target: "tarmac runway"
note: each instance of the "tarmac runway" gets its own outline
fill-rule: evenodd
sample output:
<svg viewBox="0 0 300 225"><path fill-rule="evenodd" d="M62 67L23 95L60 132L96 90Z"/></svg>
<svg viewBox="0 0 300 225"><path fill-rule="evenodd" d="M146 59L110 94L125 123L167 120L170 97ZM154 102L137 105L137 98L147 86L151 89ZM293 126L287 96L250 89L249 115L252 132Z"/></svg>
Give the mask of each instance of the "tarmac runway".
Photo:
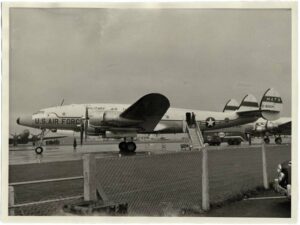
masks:
<svg viewBox="0 0 300 225"><path fill-rule="evenodd" d="M120 157L118 147L118 143L101 143L103 144L78 146L75 150L72 145L56 146L44 146L44 150L43 154L39 155L35 153L33 146L27 145L20 145L16 147L10 147L9 156L9 165L20 165L24 164L45 163L49 162L70 161L78 160L82 159L83 154L90 153L97 153L97 158L103 158ZM157 143L152 143L147 142L143 143L138 143L137 145L136 156L142 155L157 154L163 154L173 152L178 152L182 151L181 147L181 143L167 143L163 142ZM237 149L252 148L256 149L261 147L257 143L250 146L246 143L238 146L228 146L225 142L220 146L207 146L208 149L213 151L216 150ZM275 146L279 146L274 144L269 144L270 147ZM287 144L282 144L283 147Z"/></svg>
<svg viewBox="0 0 300 225"><path fill-rule="evenodd" d="M146 155L145 146L141 144L135 156L118 157L117 145L90 145L74 152L71 146L49 147L40 158L41 163L37 163L35 152L29 147L24 149L20 147L11 151L11 160L20 164L10 164L9 169L9 183L40 180L82 176L83 170L83 164L79 159L85 152L99 152L97 162L97 172L96 179L101 182L105 192L112 201L126 201L129 205L128 215L135 216L159 216L180 215L181 209L198 209L201 202L201 172L202 164L200 151L180 151L180 143L171 143L162 148L162 144L153 144L148 149L151 155ZM229 200L234 201L241 198L247 192L262 186L261 156L260 145L244 145L238 146L214 146L208 147L208 156L210 199L212 206L217 206ZM36 183L15 186L15 203L19 204L80 195L83 195L83 180L71 180L58 182ZM281 204L278 199L272 200L245 201L237 204L240 208L239 213L230 205L223 210L212 211L212 214L204 215L198 213L193 216L241 216L249 209L248 216L289 217L289 209L283 216L281 212L287 204ZM291 145L266 145L268 178L270 182L275 178L277 165L291 157ZM19 208L17 215L59 215L66 201ZM268 207L268 214L262 214L255 206L256 202Z"/></svg>
<svg viewBox="0 0 300 225"><path fill-rule="evenodd" d="M68 145L62 146L44 146L44 150L43 154L39 155L35 153L33 146L23 145L24 146L11 147L9 153L9 164L12 165L26 164L39 163L54 162L59 161L65 161L80 160L83 154L90 153L97 153L97 158L112 157L119 157L118 143L111 143L107 144L88 145L78 146L75 150L72 146ZM143 143L141 144L137 144L137 148L136 155L143 155L151 153L157 153L155 154L163 153L181 151L180 143Z"/></svg>

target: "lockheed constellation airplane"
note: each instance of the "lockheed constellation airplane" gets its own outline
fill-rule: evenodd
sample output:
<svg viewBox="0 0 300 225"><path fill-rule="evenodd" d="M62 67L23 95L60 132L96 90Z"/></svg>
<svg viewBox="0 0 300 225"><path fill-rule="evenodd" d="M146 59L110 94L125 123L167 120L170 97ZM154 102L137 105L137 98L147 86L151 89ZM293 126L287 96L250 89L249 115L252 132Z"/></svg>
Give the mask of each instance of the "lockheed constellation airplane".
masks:
<svg viewBox="0 0 300 225"><path fill-rule="evenodd" d="M215 129L210 131L205 131L205 141L211 145L219 145L223 142L228 142L229 145L238 145L246 139L251 144L252 137L263 137L265 143L270 143L270 136L275 135L275 144L281 144L282 140L281 135L291 135L291 117L281 117L281 118L271 121L261 118L254 122L242 125L219 129ZM222 112L238 111L241 105L234 99L230 99L225 105Z"/></svg>
<svg viewBox="0 0 300 225"><path fill-rule="evenodd" d="M248 124L241 125L240 128L240 132L242 132L247 135L246 136L248 139L250 145L251 143L251 137L263 137L266 144L270 143L270 138L268 137L274 135L275 137L275 143L277 144L281 144L282 140L281 135L291 135L291 118L289 117L282 117L280 118L272 121L264 119L265 118L260 118L256 121ZM239 106L238 102L234 99L230 99L226 104L223 110L223 112L235 111L239 110ZM231 128L227 128L225 132L230 132Z"/></svg>
<svg viewBox="0 0 300 225"><path fill-rule="evenodd" d="M216 112L177 108L170 108L169 100L163 94L154 93L148 94L142 97L132 105L120 104L76 104L66 105L48 108L43 109L32 115L19 117L16 123L26 126L41 129L41 137L44 137L46 129L53 130L71 130L80 132L81 144L85 133L85 139L89 135L118 138L122 138L125 140L119 143L119 148L121 152L134 152L136 149L136 145L133 140L139 133L182 133L186 132L186 118L194 114L201 131L229 127L252 122L257 120L258 118L263 117L269 120L273 120L278 118L282 107L282 100L278 93L273 89L268 89L263 96L259 106L256 98L252 95L246 95L237 111L223 112ZM43 150L41 143L35 150L37 154L41 154Z"/></svg>

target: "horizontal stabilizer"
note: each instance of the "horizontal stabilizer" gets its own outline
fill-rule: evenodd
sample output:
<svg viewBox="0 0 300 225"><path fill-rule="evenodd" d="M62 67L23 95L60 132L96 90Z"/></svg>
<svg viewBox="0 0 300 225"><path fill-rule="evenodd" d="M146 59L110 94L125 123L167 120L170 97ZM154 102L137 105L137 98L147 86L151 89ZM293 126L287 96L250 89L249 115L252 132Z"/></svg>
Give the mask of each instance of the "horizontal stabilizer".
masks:
<svg viewBox="0 0 300 225"><path fill-rule="evenodd" d="M230 99L226 104L223 110L223 112L236 111L239 107L239 106L238 102L234 99Z"/></svg>
<svg viewBox="0 0 300 225"><path fill-rule="evenodd" d="M267 120L275 120L279 118L280 117L280 113L282 109L282 100L278 92L272 88L269 88L264 94L261 101L260 105L260 109L262 117Z"/></svg>

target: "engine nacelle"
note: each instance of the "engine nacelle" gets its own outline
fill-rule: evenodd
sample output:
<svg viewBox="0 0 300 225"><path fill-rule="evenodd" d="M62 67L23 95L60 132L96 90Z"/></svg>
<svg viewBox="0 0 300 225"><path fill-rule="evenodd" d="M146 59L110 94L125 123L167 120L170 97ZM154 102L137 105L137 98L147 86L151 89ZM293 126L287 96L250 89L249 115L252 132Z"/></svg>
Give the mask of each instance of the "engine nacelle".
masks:
<svg viewBox="0 0 300 225"><path fill-rule="evenodd" d="M266 126L267 130L272 130L278 127L278 125L270 121L267 121L267 122Z"/></svg>
<svg viewBox="0 0 300 225"><path fill-rule="evenodd" d="M120 116L121 112L113 111L106 111L105 113L104 111L103 118L103 122L106 123L113 123L121 120Z"/></svg>
<svg viewBox="0 0 300 225"><path fill-rule="evenodd" d="M94 113L90 113L89 116L89 123L91 126L100 127L102 124L103 118L103 114L105 113L101 112L92 112Z"/></svg>
<svg viewBox="0 0 300 225"><path fill-rule="evenodd" d="M95 110L90 110L89 113L89 125L93 127L109 126L120 127L125 126L138 124L138 123L142 122L142 121L123 118L120 116L122 112L116 111L104 111L106 112Z"/></svg>
<svg viewBox="0 0 300 225"><path fill-rule="evenodd" d="M106 131L105 133L105 137L108 138L123 138L125 137L130 138L128 137L134 138L138 135L137 134L136 132L116 132Z"/></svg>
<svg viewBox="0 0 300 225"><path fill-rule="evenodd" d="M121 112L115 111L105 111L103 115L103 124L106 125L119 126L132 125L137 124L143 121L128 119L124 118L120 116Z"/></svg>
<svg viewBox="0 0 300 225"><path fill-rule="evenodd" d="M266 131L266 127L264 126L259 125L257 126L256 126L255 130L258 132L262 132Z"/></svg>

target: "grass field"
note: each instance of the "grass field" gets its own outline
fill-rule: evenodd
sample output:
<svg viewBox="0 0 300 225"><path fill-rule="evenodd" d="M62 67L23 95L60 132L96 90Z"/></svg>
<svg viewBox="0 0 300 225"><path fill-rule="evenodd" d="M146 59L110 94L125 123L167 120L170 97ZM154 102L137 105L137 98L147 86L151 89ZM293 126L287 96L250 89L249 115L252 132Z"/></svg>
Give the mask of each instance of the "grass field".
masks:
<svg viewBox="0 0 300 225"><path fill-rule="evenodd" d="M181 208L192 208L199 209L201 202L201 152L193 152L183 152L146 156L137 156L101 159L97 159L97 179L101 181L106 192L111 200L129 202L129 216L149 216L178 215ZM208 155L210 198L212 205L218 205L229 199L235 198L250 190L262 186L262 168L260 147L252 148L217 150L210 148ZM82 175L82 161L69 161L37 164L17 165L9 167L9 182L76 176ZM34 184L15 187L16 203L21 203L82 194L83 190L83 181L73 181L56 182L44 184ZM269 181L273 180L276 174L276 168L278 163L291 158L291 145L274 146L267 146L267 160ZM56 203L31 207L24 207L17 213L25 215L54 215L61 214L61 206L65 203Z"/></svg>

